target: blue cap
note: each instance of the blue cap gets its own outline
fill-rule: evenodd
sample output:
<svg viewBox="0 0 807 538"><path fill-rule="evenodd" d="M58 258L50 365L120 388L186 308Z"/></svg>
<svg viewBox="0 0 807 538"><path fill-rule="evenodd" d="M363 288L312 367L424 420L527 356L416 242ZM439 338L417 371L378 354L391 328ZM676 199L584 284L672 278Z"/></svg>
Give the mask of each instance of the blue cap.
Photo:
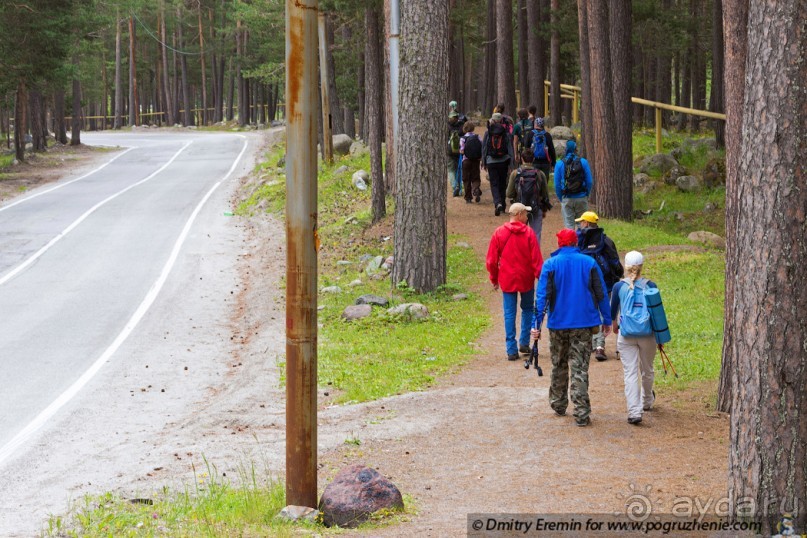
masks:
<svg viewBox="0 0 807 538"><path fill-rule="evenodd" d="M569 154L574 154L576 151L576 142L573 140L568 140L566 144L566 153Z"/></svg>

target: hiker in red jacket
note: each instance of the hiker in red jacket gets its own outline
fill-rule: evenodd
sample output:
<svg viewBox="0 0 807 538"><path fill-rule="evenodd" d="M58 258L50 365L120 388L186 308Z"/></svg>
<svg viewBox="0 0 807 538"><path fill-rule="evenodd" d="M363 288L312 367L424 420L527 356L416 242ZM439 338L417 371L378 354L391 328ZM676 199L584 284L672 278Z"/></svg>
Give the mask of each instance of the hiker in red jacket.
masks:
<svg viewBox="0 0 807 538"><path fill-rule="evenodd" d="M494 290L502 289L507 359L511 361L517 360L519 352L529 354L530 330L533 322L535 281L539 277L543 261L535 235L527 224L531 208L520 203L515 203L510 206L510 222L497 228L491 239L486 260L486 265ZM516 329L515 322L518 298L521 294L521 328L518 345L516 341Z"/></svg>

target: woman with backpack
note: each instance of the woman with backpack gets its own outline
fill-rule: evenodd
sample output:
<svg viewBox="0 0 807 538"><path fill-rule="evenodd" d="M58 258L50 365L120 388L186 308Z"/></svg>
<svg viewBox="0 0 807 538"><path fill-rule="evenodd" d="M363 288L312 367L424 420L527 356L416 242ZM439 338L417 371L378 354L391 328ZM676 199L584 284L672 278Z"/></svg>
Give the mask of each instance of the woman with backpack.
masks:
<svg viewBox="0 0 807 538"><path fill-rule="evenodd" d="M460 141L460 153L462 157L462 178L464 189L464 198L467 203L472 203L472 198L479 204L481 195L481 176L480 172L482 153L482 143L477 134L474 133L475 125L472 121L467 121L463 127L464 134Z"/></svg>
<svg viewBox="0 0 807 538"><path fill-rule="evenodd" d="M628 415L627 422L632 425L641 424L643 411L649 411L654 404L655 394L653 390L654 376L654 360L657 345L644 292L650 288L657 288L655 283L641 276L644 260L643 256L638 250L626 253L624 267L625 277L613 286L611 298L611 312L614 332L618 334L617 347L621 360L624 376L624 388Z"/></svg>
<svg viewBox="0 0 807 538"><path fill-rule="evenodd" d="M482 168L487 169L496 216L504 212L506 201L505 197L509 168L513 160L513 145L509 134L502 122L502 114L494 113L489 122L489 126L482 142Z"/></svg>

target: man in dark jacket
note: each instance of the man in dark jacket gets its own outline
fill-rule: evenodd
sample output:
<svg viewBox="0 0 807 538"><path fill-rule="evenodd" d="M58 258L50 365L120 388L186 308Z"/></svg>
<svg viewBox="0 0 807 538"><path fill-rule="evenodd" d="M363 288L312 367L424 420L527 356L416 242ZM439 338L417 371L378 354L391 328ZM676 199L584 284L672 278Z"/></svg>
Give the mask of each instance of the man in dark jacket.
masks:
<svg viewBox="0 0 807 538"><path fill-rule="evenodd" d="M568 392L574 405L574 414L577 426L589 426L591 410L588 389L588 375L591 347L591 335L596 330L602 330L607 337L611 330L611 314L602 274L596 262L590 257L582 254L577 247L577 236L574 230L564 229L557 233L559 247L543 265L536 294L536 311L537 327L541 326L545 311L549 312L547 324L550 335L550 351L552 363L551 385L549 391L550 405L557 415L565 415L568 404ZM532 330L532 338L540 338L541 329ZM572 384L569 388L570 372Z"/></svg>
<svg viewBox="0 0 807 538"><path fill-rule="evenodd" d="M579 226L577 231L578 237L578 247L582 253L592 257L598 264L602 273L609 298L614 285L624 276L624 269L620 261L618 252L613 241L605 234L603 229L598 226L598 217L596 213L587 210L579 218L575 219ZM592 337L592 346L596 361L603 361L608 360L605 351L605 336L603 332L599 332Z"/></svg>
<svg viewBox="0 0 807 538"><path fill-rule="evenodd" d="M556 162L556 152L551 134L545 130L544 118L539 117L534 120L534 129L526 134L524 146L532 148L535 136L543 136L546 150L543 155L534 156L534 166L543 172L548 182L550 175L554 170Z"/></svg>
<svg viewBox="0 0 807 538"><path fill-rule="evenodd" d="M503 116L499 113L494 113L489 122L489 126L484 136L483 143L482 168L486 170L490 184L495 210L495 215L499 216L505 209L506 198L505 198L509 168L514 161L512 139L503 123Z"/></svg>
<svg viewBox="0 0 807 538"><path fill-rule="evenodd" d="M526 224L530 208L520 203L513 203L509 209L510 221L496 229L491 239L486 259L486 265L493 288L502 291L505 329L505 342L508 361L518 360L518 353L530 353L529 341L533 318L535 281L540 273L543 261L535 235ZM521 299L521 328L520 337L517 345L515 321L519 294Z"/></svg>

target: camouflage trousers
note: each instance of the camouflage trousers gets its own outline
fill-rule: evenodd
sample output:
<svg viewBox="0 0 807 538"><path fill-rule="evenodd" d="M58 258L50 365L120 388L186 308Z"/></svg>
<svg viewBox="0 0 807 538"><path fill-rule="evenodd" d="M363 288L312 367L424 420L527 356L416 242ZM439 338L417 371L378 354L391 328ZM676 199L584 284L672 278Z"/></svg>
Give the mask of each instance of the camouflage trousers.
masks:
<svg viewBox="0 0 807 538"><path fill-rule="evenodd" d="M574 405L574 416L578 421L582 421L589 417L591 410L588 392L589 378L588 374L591 349L591 330L588 328L578 329L550 330L550 350L552 365L551 382L549 392L550 407L557 412L564 413L568 406L567 390ZM571 386L569 389L569 373L571 369Z"/></svg>

